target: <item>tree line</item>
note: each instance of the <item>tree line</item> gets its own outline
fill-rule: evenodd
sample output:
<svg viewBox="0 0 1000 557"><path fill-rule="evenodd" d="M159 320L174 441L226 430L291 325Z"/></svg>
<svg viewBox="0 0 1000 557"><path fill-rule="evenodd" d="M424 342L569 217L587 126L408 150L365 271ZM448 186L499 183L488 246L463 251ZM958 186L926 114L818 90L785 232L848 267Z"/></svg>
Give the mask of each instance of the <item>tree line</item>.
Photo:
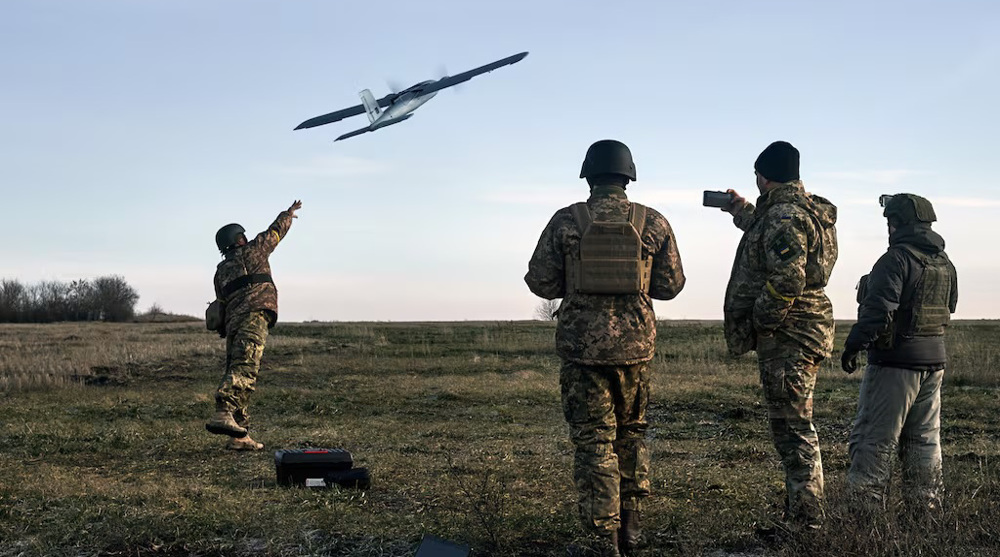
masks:
<svg viewBox="0 0 1000 557"><path fill-rule="evenodd" d="M60 321L128 321L134 317L139 295L121 276L112 275L99 277L92 280L80 279L68 283L57 281L45 281L33 284L24 284L15 279L0 279L0 322L13 323L44 323Z"/></svg>

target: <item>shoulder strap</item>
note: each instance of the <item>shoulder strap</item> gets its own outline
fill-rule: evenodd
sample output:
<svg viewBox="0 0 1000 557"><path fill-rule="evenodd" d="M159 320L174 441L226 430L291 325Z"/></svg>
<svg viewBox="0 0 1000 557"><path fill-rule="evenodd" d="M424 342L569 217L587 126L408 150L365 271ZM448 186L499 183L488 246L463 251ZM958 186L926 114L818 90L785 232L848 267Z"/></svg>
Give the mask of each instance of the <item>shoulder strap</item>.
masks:
<svg viewBox="0 0 1000 557"><path fill-rule="evenodd" d="M583 234L587 229L592 221L591 215L588 207L585 202L579 202L569 206L580 233Z"/></svg>
<svg viewBox="0 0 1000 557"><path fill-rule="evenodd" d="M223 286L222 291L223 299L227 298L232 294L241 289L254 284L273 283L272 277L268 274L253 274L242 276L230 282Z"/></svg>
<svg viewBox="0 0 1000 557"><path fill-rule="evenodd" d="M915 258L925 267L930 257L930 256L922 251L911 245L903 243L892 246L900 248L909 253Z"/></svg>
<svg viewBox="0 0 1000 557"><path fill-rule="evenodd" d="M643 232L646 220L647 208L643 205L632 202L629 213L629 220L641 238Z"/></svg>

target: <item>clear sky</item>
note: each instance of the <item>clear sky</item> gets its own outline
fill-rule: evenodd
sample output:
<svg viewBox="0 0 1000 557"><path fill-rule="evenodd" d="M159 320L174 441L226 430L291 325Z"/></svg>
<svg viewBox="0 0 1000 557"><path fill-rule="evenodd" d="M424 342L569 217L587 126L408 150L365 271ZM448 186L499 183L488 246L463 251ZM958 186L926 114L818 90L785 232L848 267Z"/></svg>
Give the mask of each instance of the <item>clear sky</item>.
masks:
<svg viewBox="0 0 1000 557"><path fill-rule="evenodd" d="M531 318L538 301L522 282L537 237L553 212L588 195L578 171L588 145L602 138L620 139L632 148L639 180L628 188L631 199L660 209L674 228L689 283L676 300L655 306L660 318L720 318L724 289L740 233L725 214L699 206L701 190L731 188L755 198L752 162L768 143L783 138L800 148L805 187L839 205L840 258L828 289L838 319L855 316L854 285L885 249L887 233L876 198L882 193L914 192L932 199L960 279L960 318L1000 318L1000 260L993 227L1000 218L1000 2L985 1L637 1L371 2L218 0L5 0L0 17L0 178L5 236L0 276L30 282L120 274L140 292L140 311L155 302L169 311L201 315L209 299L217 261L214 233L222 224L238 221L255 234L296 198L305 204L290 232L271 258L283 320L479 320ZM531 51L525 60L442 92L404 123L342 142L331 140L368 122L364 116L309 130L291 131L306 118L359 103L361 88L385 95L388 81L406 85L475 67L521 51Z"/></svg>

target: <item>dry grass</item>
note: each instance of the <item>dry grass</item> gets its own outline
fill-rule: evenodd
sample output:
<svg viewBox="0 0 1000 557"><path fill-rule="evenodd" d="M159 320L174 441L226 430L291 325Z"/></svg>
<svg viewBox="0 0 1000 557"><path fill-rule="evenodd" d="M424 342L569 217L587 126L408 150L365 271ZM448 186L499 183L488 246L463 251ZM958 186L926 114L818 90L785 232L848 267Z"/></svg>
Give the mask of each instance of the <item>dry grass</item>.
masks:
<svg viewBox="0 0 1000 557"><path fill-rule="evenodd" d="M571 473L572 452L559 406L558 361L552 353L553 325L540 323L351 323L279 325L269 340L258 390L253 399L255 436L269 445L263 454L231 454L203 429L223 360L222 341L195 324L0 326L0 376L9 390L0 412L0 555L411 555L422 533L430 533L471 544L477 555L559 555L577 534ZM943 434L949 505L945 514L929 526L896 519L859 523L840 494L846 467L846 440L855 409L859 378L825 365L816 394L816 418L824 453L831 521L817 539L768 548L752 536L753 526L776 517L783 490L781 468L768 439L753 358L728 359L718 323L662 323L650 407L653 496L646 512L647 555L729 555L739 553L785 555L994 555L998 540L1000 477L996 464L1000 426L994 341L1000 326L992 322L958 323L949 340L954 362L945 385ZM373 472L373 487L368 492L277 488L271 449L308 446L346 447Z"/></svg>

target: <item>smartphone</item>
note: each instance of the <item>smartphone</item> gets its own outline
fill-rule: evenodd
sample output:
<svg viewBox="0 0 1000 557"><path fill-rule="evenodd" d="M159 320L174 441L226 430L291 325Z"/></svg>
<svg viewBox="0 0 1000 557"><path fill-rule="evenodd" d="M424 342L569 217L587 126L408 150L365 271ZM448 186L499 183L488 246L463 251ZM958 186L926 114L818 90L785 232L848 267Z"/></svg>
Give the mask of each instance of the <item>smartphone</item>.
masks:
<svg viewBox="0 0 1000 557"><path fill-rule="evenodd" d="M721 208L728 207L733 201L734 197L731 193L719 191L704 191L703 196L703 206Z"/></svg>

